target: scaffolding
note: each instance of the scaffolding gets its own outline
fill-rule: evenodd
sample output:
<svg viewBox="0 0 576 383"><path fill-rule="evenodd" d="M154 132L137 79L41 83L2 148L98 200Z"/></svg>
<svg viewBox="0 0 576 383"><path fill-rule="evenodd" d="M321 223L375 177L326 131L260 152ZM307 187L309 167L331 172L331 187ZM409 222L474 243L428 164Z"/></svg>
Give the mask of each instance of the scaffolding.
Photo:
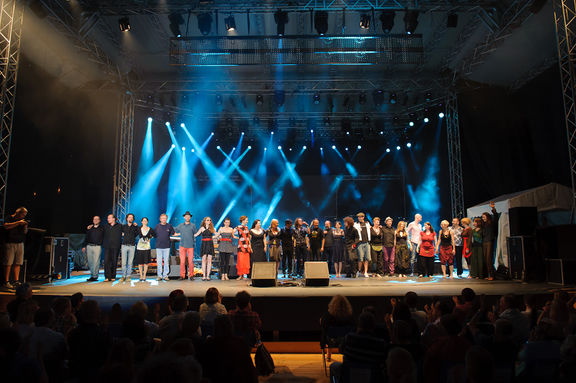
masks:
<svg viewBox="0 0 576 383"><path fill-rule="evenodd" d="M10 151L12 134L16 95L19 60L20 46L22 32L23 12L19 0L0 0L0 69L1 83L0 106L1 110L0 135L0 219L5 218L6 212L6 198Z"/></svg>
<svg viewBox="0 0 576 383"><path fill-rule="evenodd" d="M113 212L118 219L122 219L129 213L132 176L134 121L135 99L133 93L127 90L121 95L120 106L119 127L117 131L116 140L115 170L114 175L114 187Z"/></svg>
<svg viewBox="0 0 576 383"><path fill-rule="evenodd" d="M461 218L465 216L465 212L462 169L460 131L458 112L457 94L453 91L446 100L446 115L447 137L448 155L450 179L451 213L453 217Z"/></svg>

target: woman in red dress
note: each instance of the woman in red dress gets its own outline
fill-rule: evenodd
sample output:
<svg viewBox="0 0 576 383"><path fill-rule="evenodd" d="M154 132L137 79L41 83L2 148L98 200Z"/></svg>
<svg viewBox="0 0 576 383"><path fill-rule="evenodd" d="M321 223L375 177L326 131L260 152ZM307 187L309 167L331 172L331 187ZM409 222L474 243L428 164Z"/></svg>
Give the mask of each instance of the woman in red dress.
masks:
<svg viewBox="0 0 576 383"><path fill-rule="evenodd" d="M238 243L237 262L237 272L240 280L244 279L250 272L250 253L252 252L250 240L250 230L247 225L248 225L248 218L245 216L241 216L240 221L241 225L236 228L235 233L239 239Z"/></svg>
<svg viewBox="0 0 576 383"><path fill-rule="evenodd" d="M455 252L455 243L454 238L451 231L448 227L450 223L446 220L441 221L441 229L438 235L438 239L436 247L436 251L439 255L443 277L446 278L446 267L448 266L449 271L448 278L453 278L453 267Z"/></svg>
<svg viewBox="0 0 576 383"><path fill-rule="evenodd" d="M421 268L424 277L428 277L433 275L434 271L434 260L436 244L436 237L435 232L429 221L424 224L424 230L420 236L420 240L418 246L418 253L420 257L421 263Z"/></svg>

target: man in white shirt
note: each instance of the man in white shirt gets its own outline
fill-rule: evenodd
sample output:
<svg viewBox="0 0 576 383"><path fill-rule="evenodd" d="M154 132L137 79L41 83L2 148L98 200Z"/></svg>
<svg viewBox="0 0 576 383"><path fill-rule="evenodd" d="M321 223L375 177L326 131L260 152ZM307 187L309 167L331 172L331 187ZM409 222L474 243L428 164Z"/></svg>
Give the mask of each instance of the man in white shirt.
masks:
<svg viewBox="0 0 576 383"><path fill-rule="evenodd" d="M368 271L368 265L371 260L370 238L370 231L371 227L370 223L365 221L365 214L361 212L357 214L358 222L354 223L354 228L358 231L359 235L359 242L357 246L358 261L358 265L359 273L362 273L362 268L364 271L364 276L369 278Z"/></svg>
<svg viewBox="0 0 576 383"><path fill-rule="evenodd" d="M417 251L418 245L420 241L420 235L422 231L422 223L421 225L422 217L420 214L415 214L414 221L410 222L406 230L408 234L408 239L410 243L411 253L410 266L411 264L411 275L414 276L419 274L420 270L417 264Z"/></svg>

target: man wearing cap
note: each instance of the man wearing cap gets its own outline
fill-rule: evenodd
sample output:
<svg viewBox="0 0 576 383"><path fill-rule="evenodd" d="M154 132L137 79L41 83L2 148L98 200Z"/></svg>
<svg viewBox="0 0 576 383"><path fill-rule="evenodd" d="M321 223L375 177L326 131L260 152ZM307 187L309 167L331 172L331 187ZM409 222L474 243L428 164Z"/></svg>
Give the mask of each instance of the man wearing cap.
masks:
<svg viewBox="0 0 576 383"><path fill-rule="evenodd" d="M358 231L359 237L359 242L357 246L358 262L358 272L362 274L362 268L364 271L364 277L368 277L368 265L371 260L371 251L369 242L371 238L370 233L371 225L365 221L365 214L361 212L357 214L358 222L354 223L354 228Z"/></svg>
<svg viewBox="0 0 576 383"><path fill-rule="evenodd" d="M190 212L186 211L183 216L184 218L184 222L179 224L175 229L176 233L175 235L180 237L179 251L180 265L180 280L186 279L186 257L188 260L188 276L190 280L193 280L194 274L194 266L193 259L194 255L195 239L194 234L197 230L196 225L190 222L192 216Z"/></svg>

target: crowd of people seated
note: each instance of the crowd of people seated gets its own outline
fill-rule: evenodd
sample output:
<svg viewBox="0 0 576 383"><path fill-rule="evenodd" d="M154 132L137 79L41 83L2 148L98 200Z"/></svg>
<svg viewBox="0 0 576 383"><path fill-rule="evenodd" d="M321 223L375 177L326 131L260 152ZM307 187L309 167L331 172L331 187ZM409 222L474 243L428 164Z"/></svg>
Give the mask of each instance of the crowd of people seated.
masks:
<svg viewBox="0 0 576 383"><path fill-rule="evenodd" d="M30 285L24 284L17 289L15 299L8 303L6 313L0 313L0 375L5 382L139 382L225 382L252 383L258 381L258 375L250 354L259 337L261 322L258 314L251 309L250 294L244 291L237 293L235 308L229 311L221 303L221 295L215 287L207 290L205 300L196 311L192 311L188 299L182 290L173 290L168 297L167 311L163 316L157 307L150 311L147 304L139 301L126 308L117 303L105 314L96 300L84 300L82 293L54 299L49 306L40 306L34 298Z"/></svg>

